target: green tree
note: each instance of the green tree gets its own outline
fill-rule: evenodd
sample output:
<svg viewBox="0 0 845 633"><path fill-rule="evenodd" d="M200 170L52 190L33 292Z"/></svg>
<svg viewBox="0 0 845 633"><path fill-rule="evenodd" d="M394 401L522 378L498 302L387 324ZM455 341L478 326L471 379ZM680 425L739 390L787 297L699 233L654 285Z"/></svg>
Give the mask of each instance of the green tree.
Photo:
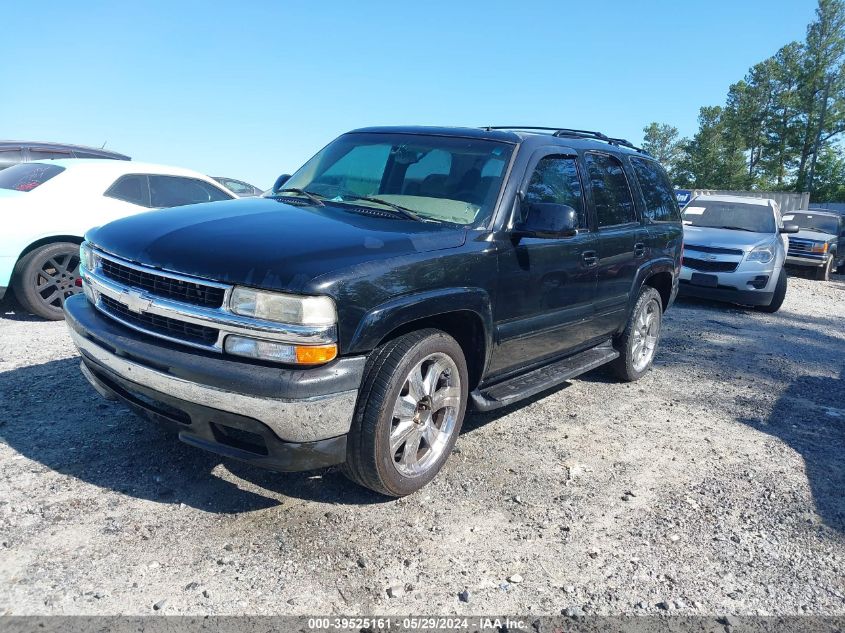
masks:
<svg viewBox="0 0 845 633"><path fill-rule="evenodd" d="M743 152L730 128L728 116L722 106L707 106L701 108L699 116L699 130L685 146L685 155L681 162L680 170L689 175L692 184L695 188L716 189L742 189L746 182L745 159Z"/></svg>
<svg viewBox="0 0 845 633"><path fill-rule="evenodd" d="M679 137L678 129L670 125L653 122L643 128L644 136L642 147L660 162L673 178L679 161L683 153L682 143Z"/></svg>
<svg viewBox="0 0 845 633"><path fill-rule="evenodd" d="M813 191L817 161L821 152L838 135L845 131L845 2L841 0L819 0L815 21L808 26L803 60L800 95L803 124L797 182L798 187Z"/></svg>
<svg viewBox="0 0 845 633"><path fill-rule="evenodd" d="M798 164L797 158L801 126L799 96L803 47L799 42L793 42L781 48L769 61L771 76L770 87L772 95L772 102L769 114L764 124L764 138L762 154L759 165L764 182L763 187L784 190L792 185L792 175Z"/></svg>
<svg viewBox="0 0 845 633"><path fill-rule="evenodd" d="M822 148L816 164L816 187L812 197L812 202L845 202L845 151L840 146Z"/></svg>

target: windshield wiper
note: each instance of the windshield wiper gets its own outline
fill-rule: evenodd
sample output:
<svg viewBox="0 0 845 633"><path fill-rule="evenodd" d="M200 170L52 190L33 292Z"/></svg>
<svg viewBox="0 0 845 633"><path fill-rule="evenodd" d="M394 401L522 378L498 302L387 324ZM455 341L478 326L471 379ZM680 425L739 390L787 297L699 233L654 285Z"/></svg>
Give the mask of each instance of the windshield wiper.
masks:
<svg viewBox="0 0 845 633"><path fill-rule="evenodd" d="M714 228L717 228L731 230L739 230L749 232L758 232L751 229L741 227L733 226L721 226L717 227Z"/></svg>
<svg viewBox="0 0 845 633"><path fill-rule="evenodd" d="M422 222L422 221L426 221L412 210L402 206L379 198L346 193L341 196L354 200L360 200L372 202L384 205L388 207L404 218Z"/></svg>
<svg viewBox="0 0 845 633"><path fill-rule="evenodd" d="M273 192L273 194L280 193L290 192L299 194L306 197L311 201L319 206L325 206L325 203L317 197L319 195L300 188L284 188Z"/></svg>

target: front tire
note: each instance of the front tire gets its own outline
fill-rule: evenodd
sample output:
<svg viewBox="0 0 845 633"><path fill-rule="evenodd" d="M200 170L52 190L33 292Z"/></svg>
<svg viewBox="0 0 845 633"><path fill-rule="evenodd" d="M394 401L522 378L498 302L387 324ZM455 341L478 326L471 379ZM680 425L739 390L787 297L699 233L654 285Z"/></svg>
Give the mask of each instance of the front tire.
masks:
<svg viewBox="0 0 845 633"><path fill-rule="evenodd" d="M425 329L396 338L375 350L368 361L347 443L347 460L343 468L345 474L356 483L382 494L397 497L408 495L428 484L437 474L451 452L461 428L466 408L468 389L467 365L461 348L453 338L440 330Z"/></svg>
<svg viewBox="0 0 845 633"><path fill-rule="evenodd" d="M59 242L40 247L25 255L19 263L17 276L14 286L16 297L28 312L49 320L60 320L64 318L63 305L67 298L82 291L79 281L79 246L73 243Z"/></svg>
<svg viewBox="0 0 845 633"><path fill-rule="evenodd" d="M815 279L821 281L829 281L831 272L833 267L833 258L831 255L821 267L816 269L815 274Z"/></svg>
<svg viewBox="0 0 845 633"><path fill-rule="evenodd" d="M628 382L639 380L651 367L658 346L662 322L662 300L657 290L649 286L643 286L623 332L614 340L614 346L621 355L611 365L619 378Z"/></svg>
<svg viewBox="0 0 845 633"><path fill-rule="evenodd" d="M785 269L782 268L779 275L773 298L770 304L766 306L759 306L758 309L763 312L769 313L773 313L778 311L784 302L787 290L787 275Z"/></svg>

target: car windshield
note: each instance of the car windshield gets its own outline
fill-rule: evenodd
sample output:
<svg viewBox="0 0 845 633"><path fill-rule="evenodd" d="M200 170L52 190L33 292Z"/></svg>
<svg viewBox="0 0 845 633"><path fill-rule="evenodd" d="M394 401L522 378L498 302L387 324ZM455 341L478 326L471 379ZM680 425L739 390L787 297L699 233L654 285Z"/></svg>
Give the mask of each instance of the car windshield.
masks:
<svg viewBox="0 0 845 633"><path fill-rule="evenodd" d="M64 168L59 166L39 163L21 163L0 171L0 189L4 189L25 192L32 191L47 181L64 171Z"/></svg>
<svg viewBox="0 0 845 633"><path fill-rule="evenodd" d="M683 215L683 221L685 225L701 227L722 228L755 232L760 233L773 233L777 230L773 210L767 205L751 204L738 202L716 201L707 201L695 198L685 209Z"/></svg>
<svg viewBox="0 0 845 633"><path fill-rule="evenodd" d="M492 214L514 146L510 144L487 140L428 135L378 133L352 133L341 136L322 150L276 190L266 193L268 197L301 197L307 193L327 204L337 203L377 209L390 216L449 222L465 225L477 225L486 221Z"/></svg>
<svg viewBox="0 0 845 633"><path fill-rule="evenodd" d="M796 213L784 216L783 220L786 222L797 224L800 228L815 231L836 235L838 227L838 218L833 216L808 213Z"/></svg>

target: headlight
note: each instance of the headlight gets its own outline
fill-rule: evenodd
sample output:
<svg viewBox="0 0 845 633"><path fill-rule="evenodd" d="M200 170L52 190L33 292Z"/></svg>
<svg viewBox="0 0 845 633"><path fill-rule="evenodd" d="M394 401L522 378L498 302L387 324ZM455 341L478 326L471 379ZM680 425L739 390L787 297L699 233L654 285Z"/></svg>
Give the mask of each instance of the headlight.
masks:
<svg viewBox="0 0 845 633"><path fill-rule="evenodd" d="M314 365L326 363L334 359L337 355L337 348L336 344L313 346L294 345L262 340L236 335L227 335L224 344L224 348L227 353L253 358L300 365Z"/></svg>
<svg viewBox="0 0 845 633"><path fill-rule="evenodd" d="M769 263L774 259L775 250L773 245L764 245L753 248L745 260L750 262L754 261L762 263Z"/></svg>
<svg viewBox="0 0 845 633"><path fill-rule="evenodd" d="M231 294L230 303L230 308L235 314L278 322L302 325L327 326L336 324L337 316L334 302L330 297L322 296L300 296L255 290L243 287L236 287Z"/></svg>
<svg viewBox="0 0 845 633"><path fill-rule="evenodd" d="M829 245L826 241L825 243L819 242L814 242L811 247L811 252L815 254L823 254L827 253Z"/></svg>
<svg viewBox="0 0 845 633"><path fill-rule="evenodd" d="M92 271L95 267L95 258L93 250L88 246L87 242L83 242L80 246L79 254L81 263L87 270Z"/></svg>

